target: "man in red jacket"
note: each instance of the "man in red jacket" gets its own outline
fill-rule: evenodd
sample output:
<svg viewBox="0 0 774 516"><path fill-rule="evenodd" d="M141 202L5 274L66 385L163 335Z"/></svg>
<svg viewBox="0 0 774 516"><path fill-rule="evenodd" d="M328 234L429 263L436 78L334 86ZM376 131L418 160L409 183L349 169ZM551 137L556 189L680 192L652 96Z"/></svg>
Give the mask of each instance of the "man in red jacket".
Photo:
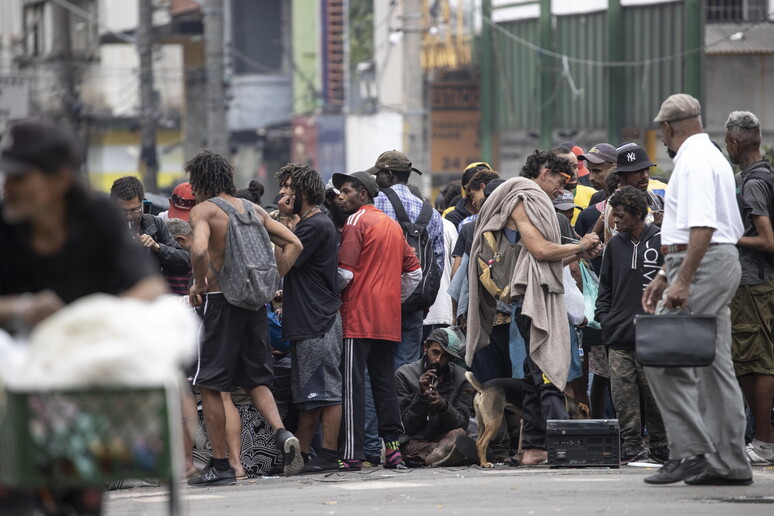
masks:
<svg viewBox="0 0 774 516"><path fill-rule="evenodd" d="M343 384L342 461L342 469L359 470L364 456L363 444L364 440L365 400L364 378L367 365L380 427L379 431L385 443L385 468L405 468L399 448L398 438L403 432L394 382L393 357L394 344L401 341L401 304L415 289L422 276L419 262L414 252L408 245L399 224L372 205L379 191L374 177L366 172L356 172L351 175L333 174L333 184L340 192L338 203L343 212L350 215L342 232L339 254L339 267L342 303L341 312L344 342L344 353L342 359Z"/></svg>

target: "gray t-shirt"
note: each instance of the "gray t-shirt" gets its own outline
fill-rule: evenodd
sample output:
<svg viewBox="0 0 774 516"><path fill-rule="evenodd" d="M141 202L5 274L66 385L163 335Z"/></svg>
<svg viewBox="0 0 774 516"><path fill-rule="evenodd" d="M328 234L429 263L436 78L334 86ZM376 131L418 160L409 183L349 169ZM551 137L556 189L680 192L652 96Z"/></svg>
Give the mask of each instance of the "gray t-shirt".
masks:
<svg viewBox="0 0 774 516"><path fill-rule="evenodd" d="M770 187L761 179L752 179L747 181L741 193L744 203L742 213L744 228L744 236L756 236L757 232L753 223L753 216L764 216L769 217L769 203ZM763 283L774 277L774 268L762 252L739 246L740 261L742 270L741 285L755 285ZM741 188L742 180L752 170L761 167L761 161L750 166L738 176L738 183Z"/></svg>

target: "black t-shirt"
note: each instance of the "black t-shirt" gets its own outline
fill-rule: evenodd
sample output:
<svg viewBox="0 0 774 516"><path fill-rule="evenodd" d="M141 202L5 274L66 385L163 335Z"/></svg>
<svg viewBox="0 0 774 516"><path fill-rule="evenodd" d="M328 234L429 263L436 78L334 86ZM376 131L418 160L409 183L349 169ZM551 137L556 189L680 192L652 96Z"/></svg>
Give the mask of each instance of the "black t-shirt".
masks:
<svg viewBox="0 0 774 516"><path fill-rule="evenodd" d="M575 228L576 233L581 237L585 236L590 231L591 231L599 218L601 214L594 203L592 203L580 213L576 221ZM592 268L598 276L601 270L602 254L601 254L596 258L591 261Z"/></svg>
<svg viewBox="0 0 774 516"><path fill-rule="evenodd" d="M68 211L68 236L63 248L58 253L47 256L40 256L31 248L29 230L26 224L12 225L0 219L0 295L10 295L28 292L33 293L48 289L53 290L66 304L93 293L120 294L144 278L158 274L158 270L141 246L132 240L126 220L107 196L89 193L69 204Z"/></svg>
<svg viewBox="0 0 774 516"><path fill-rule="evenodd" d="M284 278L283 297L283 323L282 327L283 339L294 341L304 340L319 337L331 328L341 304L337 283L338 257L338 234L332 221L322 213L318 213L298 223L295 233L303 245L303 251Z"/></svg>
<svg viewBox="0 0 774 516"><path fill-rule="evenodd" d="M589 202L589 206L591 206L598 203L603 201L607 198L607 194L605 190L598 190L598 191L594 193L591 197Z"/></svg>
<svg viewBox="0 0 774 516"><path fill-rule="evenodd" d="M470 254L474 235L475 225L475 221L471 221L461 226L455 246L452 252L452 257L461 257L465 254Z"/></svg>

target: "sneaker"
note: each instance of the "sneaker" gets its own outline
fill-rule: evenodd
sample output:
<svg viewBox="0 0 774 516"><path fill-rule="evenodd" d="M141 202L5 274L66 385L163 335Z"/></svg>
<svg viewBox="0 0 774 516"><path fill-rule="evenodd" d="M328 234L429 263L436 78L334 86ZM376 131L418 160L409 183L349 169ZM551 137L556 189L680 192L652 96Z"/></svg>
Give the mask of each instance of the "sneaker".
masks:
<svg viewBox="0 0 774 516"><path fill-rule="evenodd" d="M670 450L668 446L660 446L658 447L651 448L650 453L651 458L657 462L662 464L669 460Z"/></svg>
<svg viewBox="0 0 774 516"><path fill-rule="evenodd" d="M704 472L707 466L707 461L702 455L678 460L669 460L660 468L659 472L644 479L646 483L659 485L675 483L700 474Z"/></svg>
<svg viewBox="0 0 774 516"><path fill-rule="evenodd" d="M373 456L366 456L365 461L361 463L363 468L373 468L378 467L381 463L381 458L378 454Z"/></svg>
<svg viewBox="0 0 774 516"><path fill-rule="evenodd" d="M304 473L318 473L328 471L336 471L340 469L339 466L338 453L334 450L321 449L317 456L305 463L301 472Z"/></svg>
<svg viewBox="0 0 774 516"><path fill-rule="evenodd" d="M399 442L397 441L385 442L385 456L384 469L395 469L404 470L408 468L403 461L399 446Z"/></svg>
<svg viewBox="0 0 774 516"><path fill-rule="evenodd" d="M297 438L290 432L285 429L279 429L275 435L278 449L283 453L283 472L285 476L291 476L300 473L304 465L304 460L301 454L299 442Z"/></svg>
<svg viewBox="0 0 774 516"><path fill-rule="evenodd" d="M765 465L774 464L774 445L771 443L765 443L754 438L753 441L746 446L746 454L749 462L753 465Z"/></svg>
<svg viewBox="0 0 774 516"><path fill-rule="evenodd" d="M220 471L214 467L213 460L211 459L202 471L200 475L188 480L187 485L193 487L202 487L226 485L232 485L236 484L236 477L234 469L230 467L222 471Z"/></svg>
<svg viewBox="0 0 774 516"><path fill-rule="evenodd" d="M353 472L360 471L362 467L362 463L361 460L349 459L347 460L339 460L338 463L340 472Z"/></svg>
<svg viewBox="0 0 774 516"><path fill-rule="evenodd" d="M438 467L451 467L471 465L478 462L476 443L471 437L463 434L458 436L455 440L455 444L450 451L447 456L432 465Z"/></svg>
<svg viewBox="0 0 774 516"><path fill-rule="evenodd" d="M627 464L630 462L637 462L648 459L650 456L648 449L643 447L638 449L621 449L620 464Z"/></svg>

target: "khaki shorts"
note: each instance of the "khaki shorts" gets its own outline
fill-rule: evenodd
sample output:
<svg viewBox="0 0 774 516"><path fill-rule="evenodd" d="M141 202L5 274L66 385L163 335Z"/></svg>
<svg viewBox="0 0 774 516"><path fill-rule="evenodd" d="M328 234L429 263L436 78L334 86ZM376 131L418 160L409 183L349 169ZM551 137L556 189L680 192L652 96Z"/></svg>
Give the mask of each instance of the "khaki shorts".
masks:
<svg viewBox="0 0 774 516"><path fill-rule="evenodd" d="M732 325L732 354L736 375L759 374L774 375L774 343L772 339L772 326L774 326L774 278L765 283L757 285L740 285L730 304Z"/></svg>

